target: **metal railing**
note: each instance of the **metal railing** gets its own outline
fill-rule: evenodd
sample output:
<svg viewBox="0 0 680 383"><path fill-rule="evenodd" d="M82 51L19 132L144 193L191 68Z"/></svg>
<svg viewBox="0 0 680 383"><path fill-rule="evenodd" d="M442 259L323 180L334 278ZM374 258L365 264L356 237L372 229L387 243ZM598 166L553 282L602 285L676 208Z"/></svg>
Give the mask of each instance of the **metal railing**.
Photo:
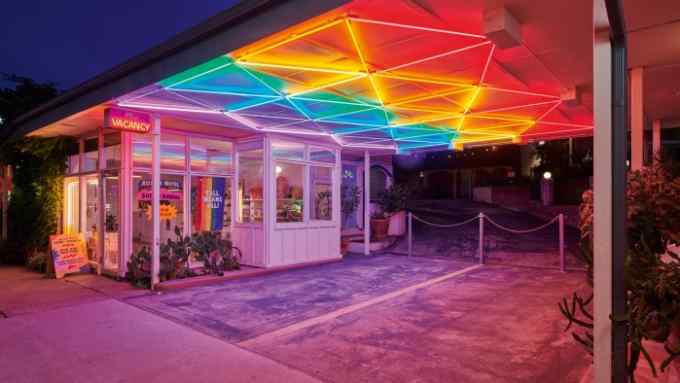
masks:
<svg viewBox="0 0 680 383"><path fill-rule="evenodd" d="M485 264L484 243L484 220L488 221L491 225L501 230L515 234L526 234L535 232L543 229L557 222L559 230L559 253L560 269L562 272L566 271L565 256L564 218L564 214L561 213L546 223L537 227L529 229L514 229L503 226L493 220L481 212L477 215L467 220L461 222L449 224L439 224L427 221L415 215L411 212L408 212L407 232L408 248L408 256L412 256L413 246L413 219L427 225L440 228L452 228L462 226L479 219L479 229L478 248L477 252L480 264Z"/></svg>

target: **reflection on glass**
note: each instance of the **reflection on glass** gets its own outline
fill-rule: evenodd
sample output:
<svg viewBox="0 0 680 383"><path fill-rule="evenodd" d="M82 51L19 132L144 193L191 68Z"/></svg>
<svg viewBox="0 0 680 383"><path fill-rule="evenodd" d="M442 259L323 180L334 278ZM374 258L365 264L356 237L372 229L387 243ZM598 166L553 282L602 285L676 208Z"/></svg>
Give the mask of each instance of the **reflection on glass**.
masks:
<svg viewBox="0 0 680 383"><path fill-rule="evenodd" d="M230 172L233 170L232 151L232 144L229 142L218 141L206 139L195 138L191 138L191 171L217 173Z"/></svg>
<svg viewBox="0 0 680 383"><path fill-rule="evenodd" d="M161 134L161 152L160 157L161 165L161 169L166 170L185 170L185 137L174 135Z"/></svg>
<svg viewBox="0 0 680 383"><path fill-rule="evenodd" d="M151 168L151 155L152 151L151 142L151 136L149 135L134 134L132 137L132 148L133 166L139 168Z"/></svg>
<svg viewBox="0 0 680 383"><path fill-rule="evenodd" d="M82 172L88 172L97 170L98 162L98 138L85 139L84 160L82 166Z"/></svg>
<svg viewBox="0 0 680 383"><path fill-rule="evenodd" d="M274 141L272 144L272 157L279 159L304 160L305 149L305 145L300 143L283 141Z"/></svg>
<svg viewBox="0 0 680 383"><path fill-rule="evenodd" d="M311 166L310 169L311 202L313 203L313 207L310 213L311 220L332 220L332 168L321 166Z"/></svg>
<svg viewBox="0 0 680 383"><path fill-rule="evenodd" d="M275 168L276 170L276 186L277 208L277 222L301 222L304 220L303 207L303 196L304 190L303 186L305 165L282 163L277 163Z"/></svg>
<svg viewBox="0 0 680 383"><path fill-rule="evenodd" d="M312 147L310 150L310 160L316 162L335 163L336 159L334 151L327 149L323 148Z"/></svg>
<svg viewBox="0 0 680 383"><path fill-rule="evenodd" d="M262 222L263 210L263 153L262 149L241 151L238 156L238 184L237 207L237 218L239 223L257 223Z"/></svg>
<svg viewBox="0 0 680 383"><path fill-rule="evenodd" d="M104 161L106 169L114 169L120 167L120 159L121 137L121 133L115 133L111 134L104 135Z"/></svg>
<svg viewBox="0 0 680 383"><path fill-rule="evenodd" d="M181 136L161 134L160 152L161 170L185 170L185 138ZM152 150L151 135L145 135L135 134L132 138L132 147L133 167L140 168L150 169L152 165Z"/></svg>

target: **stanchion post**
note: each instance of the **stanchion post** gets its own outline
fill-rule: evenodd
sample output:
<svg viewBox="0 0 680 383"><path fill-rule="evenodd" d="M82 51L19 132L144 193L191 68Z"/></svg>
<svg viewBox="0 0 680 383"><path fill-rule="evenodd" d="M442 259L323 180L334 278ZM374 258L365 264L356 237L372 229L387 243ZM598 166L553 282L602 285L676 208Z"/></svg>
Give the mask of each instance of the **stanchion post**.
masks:
<svg viewBox="0 0 680 383"><path fill-rule="evenodd" d="M408 214L408 256L411 257L412 255L412 212L409 211Z"/></svg>
<svg viewBox="0 0 680 383"><path fill-rule="evenodd" d="M478 249L479 259L479 263L483 265L484 263L484 250L483 246L484 242L484 214L480 212L479 215L479 244Z"/></svg>
<svg viewBox="0 0 680 383"><path fill-rule="evenodd" d="M559 229L559 245L560 267L561 272L565 272L566 265L565 264L565 259L564 226L564 214L560 213L558 217Z"/></svg>

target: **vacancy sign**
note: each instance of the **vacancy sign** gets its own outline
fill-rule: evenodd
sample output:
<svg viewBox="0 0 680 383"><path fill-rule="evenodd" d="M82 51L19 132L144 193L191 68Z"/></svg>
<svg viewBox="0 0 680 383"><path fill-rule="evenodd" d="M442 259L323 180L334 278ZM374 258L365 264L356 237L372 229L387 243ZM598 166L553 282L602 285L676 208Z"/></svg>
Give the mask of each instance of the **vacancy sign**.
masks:
<svg viewBox="0 0 680 383"><path fill-rule="evenodd" d="M127 110L115 108L109 108L105 110L105 118L104 127L106 128L139 133L147 133L151 130L152 122L152 117L150 114L141 112Z"/></svg>
<svg viewBox="0 0 680 383"><path fill-rule="evenodd" d="M88 263L85 246L85 242L82 234L64 234L60 235L50 235L50 251L54 264L54 270L57 278L63 278L65 274L83 271L87 270Z"/></svg>

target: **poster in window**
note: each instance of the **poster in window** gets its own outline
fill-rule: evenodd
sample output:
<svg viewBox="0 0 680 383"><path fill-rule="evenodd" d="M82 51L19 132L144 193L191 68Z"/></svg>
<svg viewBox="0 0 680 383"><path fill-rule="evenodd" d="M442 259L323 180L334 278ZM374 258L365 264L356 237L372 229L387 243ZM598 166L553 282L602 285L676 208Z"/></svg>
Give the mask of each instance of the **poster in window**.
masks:
<svg viewBox="0 0 680 383"><path fill-rule="evenodd" d="M224 223L225 195L226 179L217 177L202 177L199 181L195 194L197 208L193 215L194 227L200 231L218 231L222 230Z"/></svg>

